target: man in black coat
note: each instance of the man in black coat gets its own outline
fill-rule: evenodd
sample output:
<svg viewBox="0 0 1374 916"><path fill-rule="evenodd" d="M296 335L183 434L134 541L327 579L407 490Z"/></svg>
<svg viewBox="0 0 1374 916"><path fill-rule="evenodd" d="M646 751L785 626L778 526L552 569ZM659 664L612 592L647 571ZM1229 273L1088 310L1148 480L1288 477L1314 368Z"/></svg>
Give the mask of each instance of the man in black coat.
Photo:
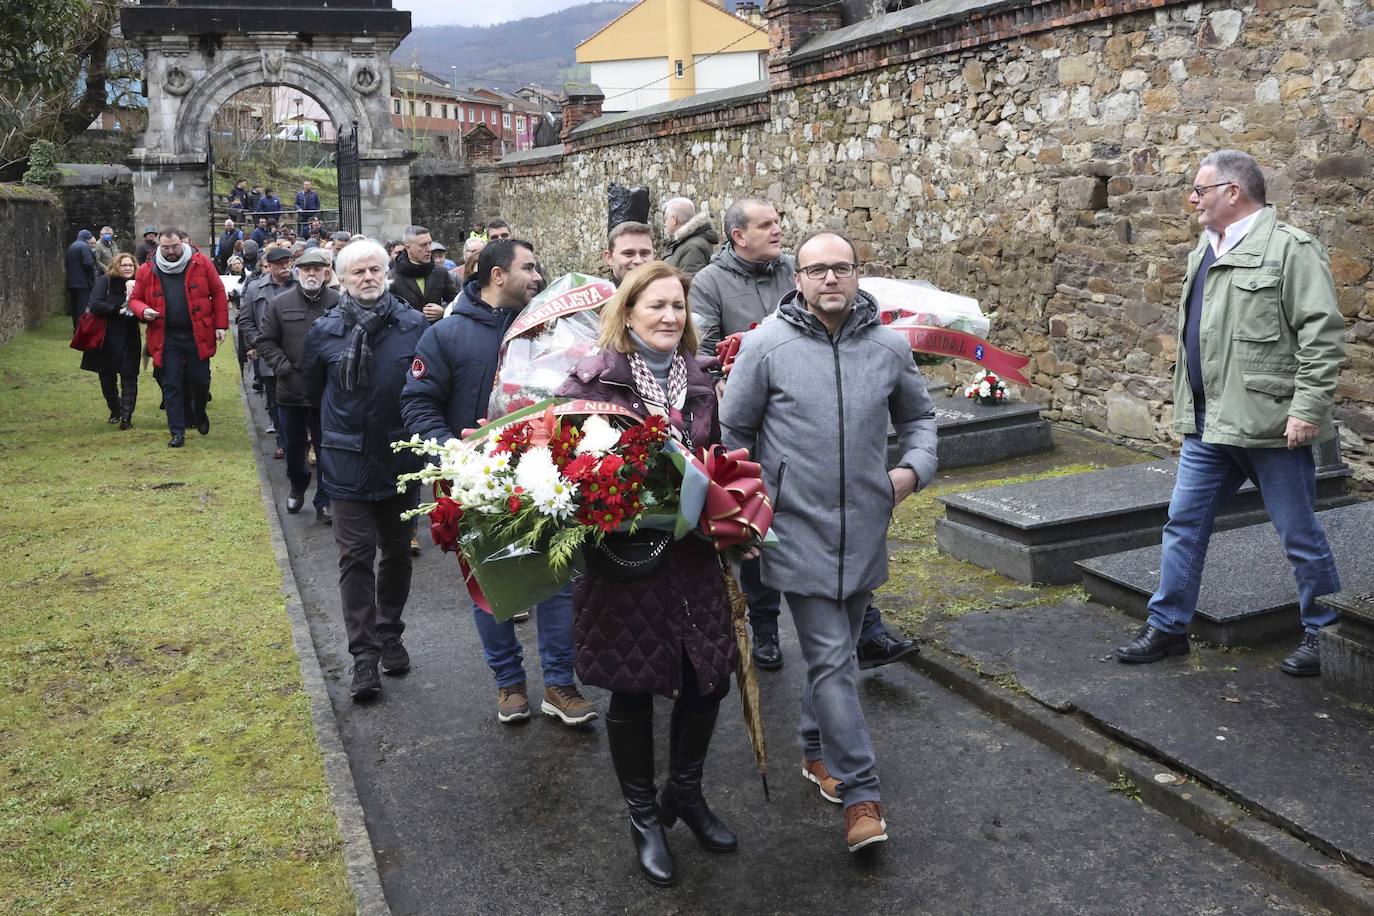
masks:
<svg viewBox="0 0 1374 916"><path fill-rule="evenodd" d="M142 239L135 248L134 254L136 262L140 265L151 260L153 254L157 249L158 228L154 226L148 226L143 230Z"/></svg>
<svg viewBox="0 0 1374 916"><path fill-rule="evenodd" d="M432 323L443 317L445 306L458 295L456 284L442 264L436 266L432 260L431 246L432 238L429 230L420 226L411 226L406 231L403 241L404 248L396 257L389 276L391 291L394 295L422 313Z"/></svg>
<svg viewBox="0 0 1374 916"><path fill-rule="evenodd" d="M65 251L65 265L67 296L67 306L74 330L86 305L96 278L96 261L93 249L94 235L89 230L81 229L76 239Z"/></svg>
<svg viewBox="0 0 1374 916"><path fill-rule="evenodd" d="M531 243L513 239L489 243L479 257L475 277L465 284L449 318L431 326L422 337L401 398L401 410L409 433L443 442L460 435L486 414L504 333L535 294L541 280ZM595 719L597 710L577 689L573 667L572 600L570 587L537 606L536 620L544 688L541 711L571 726ZM498 691L497 719L505 724L530 718L530 710L522 649L513 620L498 624L492 615L474 606L473 615Z"/></svg>
<svg viewBox="0 0 1374 916"><path fill-rule="evenodd" d="M321 437L319 412L307 396L301 371L307 334L317 319L337 305L340 294L328 288L331 272L329 258L319 248L305 251L295 262L296 284L269 298L262 315L256 340L258 357L274 372L279 420L285 439L286 473L291 486L286 508L292 515L300 511L312 476L306 460L307 438L318 446ZM321 485L317 485L313 502L318 522L330 524L329 499Z"/></svg>
<svg viewBox="0 0 1374 916"><path fill-rule="evenodd" d="M236 325L248 359L253 360L256 377L263 384L268 420L266 432L277 435L277 447L274 457L280 459L285 457L285 435L278 416L275 375L271 367L259 358L256 347L258 334L268 300L294 284L291 250L280 242L269 246L263 255L265 267L260 275L246 284L241 297Z"/></svg>
<svg viewBox="0 0 1374 916"><path fill-rule="evenodd" d="M390 675L409 670L409 657L401 638L404 627L401 618L410 590L412 563L409 547L411 523L399 517L418 504L417 484L397 494L398 476L418 470L421 462L412 452L394 453L390 443L407 437L398 404L426 320L386 291L387 252L374 241L353 242L338 254L335 267L344 290L336 307L315 322L308 333L300 369L307 399L320 407L321 436L317 452L322 486L331 503L334 536L340 552L340 587L344 620L354 664L351 691L355 701L373 697L380 691L379 664Z"/></svg>

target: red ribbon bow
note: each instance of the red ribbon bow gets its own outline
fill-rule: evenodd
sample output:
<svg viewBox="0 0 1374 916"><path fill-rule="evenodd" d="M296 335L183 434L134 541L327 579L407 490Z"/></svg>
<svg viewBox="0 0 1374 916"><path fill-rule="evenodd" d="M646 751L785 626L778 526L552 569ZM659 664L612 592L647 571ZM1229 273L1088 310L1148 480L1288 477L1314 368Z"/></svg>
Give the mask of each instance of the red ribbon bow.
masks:
<svg viewBox="0 0 1374 916"><path fill-rule="evenodd" d="M728 451L718 444L700 452L700 460L709 480L705 503L701 517L701 530L714 541L717 551L763 539L771 525L773 510L762 479L761 465L750 460L747 448Z"/></svg>

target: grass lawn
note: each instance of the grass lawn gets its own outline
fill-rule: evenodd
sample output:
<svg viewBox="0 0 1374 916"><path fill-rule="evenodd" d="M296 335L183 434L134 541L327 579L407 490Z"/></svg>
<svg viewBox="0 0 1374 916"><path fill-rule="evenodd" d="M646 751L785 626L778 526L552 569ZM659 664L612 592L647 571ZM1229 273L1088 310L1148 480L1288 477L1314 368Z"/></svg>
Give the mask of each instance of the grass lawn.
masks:
<svg viewBox="0 0 1374 916"><path fill-rule="evenodd" d="M0 691L0 911L17 913L272 912L342 913L354 911L330 800L301 682L238 394L232 346L223 346L215 360L210 437L191 432L184 450L169 450L157 384L145 370L133 431L110 426L96 376L79 369L79 354L68 348L70 321L64 316L0 346Z"/></svg>

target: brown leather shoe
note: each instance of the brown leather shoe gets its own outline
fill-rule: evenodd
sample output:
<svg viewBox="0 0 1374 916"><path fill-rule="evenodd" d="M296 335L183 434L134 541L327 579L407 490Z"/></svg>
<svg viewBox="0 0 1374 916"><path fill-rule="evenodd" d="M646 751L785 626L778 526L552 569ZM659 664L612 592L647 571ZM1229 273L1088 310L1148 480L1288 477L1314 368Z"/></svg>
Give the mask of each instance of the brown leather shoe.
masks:
<svg viewBox="0 0 1374 916"><path fill-rule="evenodd" d="M544 714L558 718L565 724L571 726L579 725L597 718L596 708L591 702L582 696L575 685L545 687L541 710Z"/></svg>
<svg viewBox="0 0 1374 916"><path fill-rule="evenodd" d="M508 687L498 688L498 720L503 723L510 723L529 719L531 714L527 696L527 689L525 681Z"/></svg>
<svg viewBox="0 0 1374 916"><path fill-rule="evenodd" d="M817 786L821 797L827 801L837 804L842 802L840 781L831 775L822 760L809 761L803 758L802 763L802 775Z"/></svg>
<svg viewBox="0 0 1374 916"><path fill-rule="evenodd" d="M413 557L418 557L421 553L421 546L417 538L413 536L410 540L409 550Z"/></svg>
<svg viewBox="0 0 1374 916"><path fill-rule="evenodd" d="M846 808L845 816L846 839L848 851L852 853L870 845L887 841L888 837L881 804L873 801L864 801Z"/></svg>

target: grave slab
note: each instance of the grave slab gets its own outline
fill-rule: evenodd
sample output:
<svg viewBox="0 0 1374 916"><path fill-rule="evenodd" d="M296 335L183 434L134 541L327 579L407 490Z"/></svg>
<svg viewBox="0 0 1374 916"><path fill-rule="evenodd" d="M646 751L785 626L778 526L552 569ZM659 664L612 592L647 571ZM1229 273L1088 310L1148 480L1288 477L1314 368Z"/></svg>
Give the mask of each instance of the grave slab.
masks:
<svg viewBox="0 0 1374 916"><path fill-rule="evenodd" d="M1052 449L1050 422L1041 418L1039 406L1022 401L982 408L964 398L943 396L944 387L929 385L933 399L937 423L939 468L946 469L989 464ZM891 467L900 459L894 430L888 426L888 462Z"/></svg>
<svg viewBox="0 0 1374 916"><path fill-rule="evenodd" d="M1336 611L1341 615L1338 623L1321 631L1319 642L1323 684L1331 690L1356 702L1374 707L1374 593L1357 594L1347 591L1319 599L1319 603Z"/></svg>
<svg viewBox="0 0 1374 916"><path fill-rule="evenodd" d="M1203 572L1196 616L1188 629L1197 637L1227 646L1254 645L1298 634L1299 626L1295 581L1275 529L1268 522L1216 533L1211 540ZM1079 562L1085 588L1094 600L1120 608L1140 619L1147 617L1147 604L1159 582L1161 548L1156 545ZM1362 593L1374 591L1374 559L1369 548L1369 534L1374 528L1374 502L1361 502L1317 513L1334 552L1344 589Z"/></svg>
<svg viewBox="0 0 1374 916"><path fill-rule="evenodd" d="M945 553L1023 582L1062 584L1078 581L1081 575L1077 561L1158 544L1177 474L1177 461L1164 460L941 496L947 515L936 523L937 546ZM1259 491L1248 482L1223 509L1218 521L1218 531L1265 521L1267 517ZM1318 470L1318 504L1323 510L1355 501L1345 493L1351 470L1339 461Z"/></svg>
<svg viewBox="0 0 1374 916"><path fill-rule="evenodd" d="M1243 806L1334 856L1344 856L1367 874L1374 872L1374 751L1374 714L1325 692L1322 678L1291 678L1276 669L1290 645L1264 650L1216 650L1194 644L1192 655L1151 665L1127 666L1114 661L1113 649L1133 637L1138 627L1115 612L1093 605L1072 602L1056 606L969 613L948 622L949 650L974 662L985 676L1011 675L1036 700L1057 711L1084 716L1096 726L1163 761L1162 767L1219 789Z"/></svg>

